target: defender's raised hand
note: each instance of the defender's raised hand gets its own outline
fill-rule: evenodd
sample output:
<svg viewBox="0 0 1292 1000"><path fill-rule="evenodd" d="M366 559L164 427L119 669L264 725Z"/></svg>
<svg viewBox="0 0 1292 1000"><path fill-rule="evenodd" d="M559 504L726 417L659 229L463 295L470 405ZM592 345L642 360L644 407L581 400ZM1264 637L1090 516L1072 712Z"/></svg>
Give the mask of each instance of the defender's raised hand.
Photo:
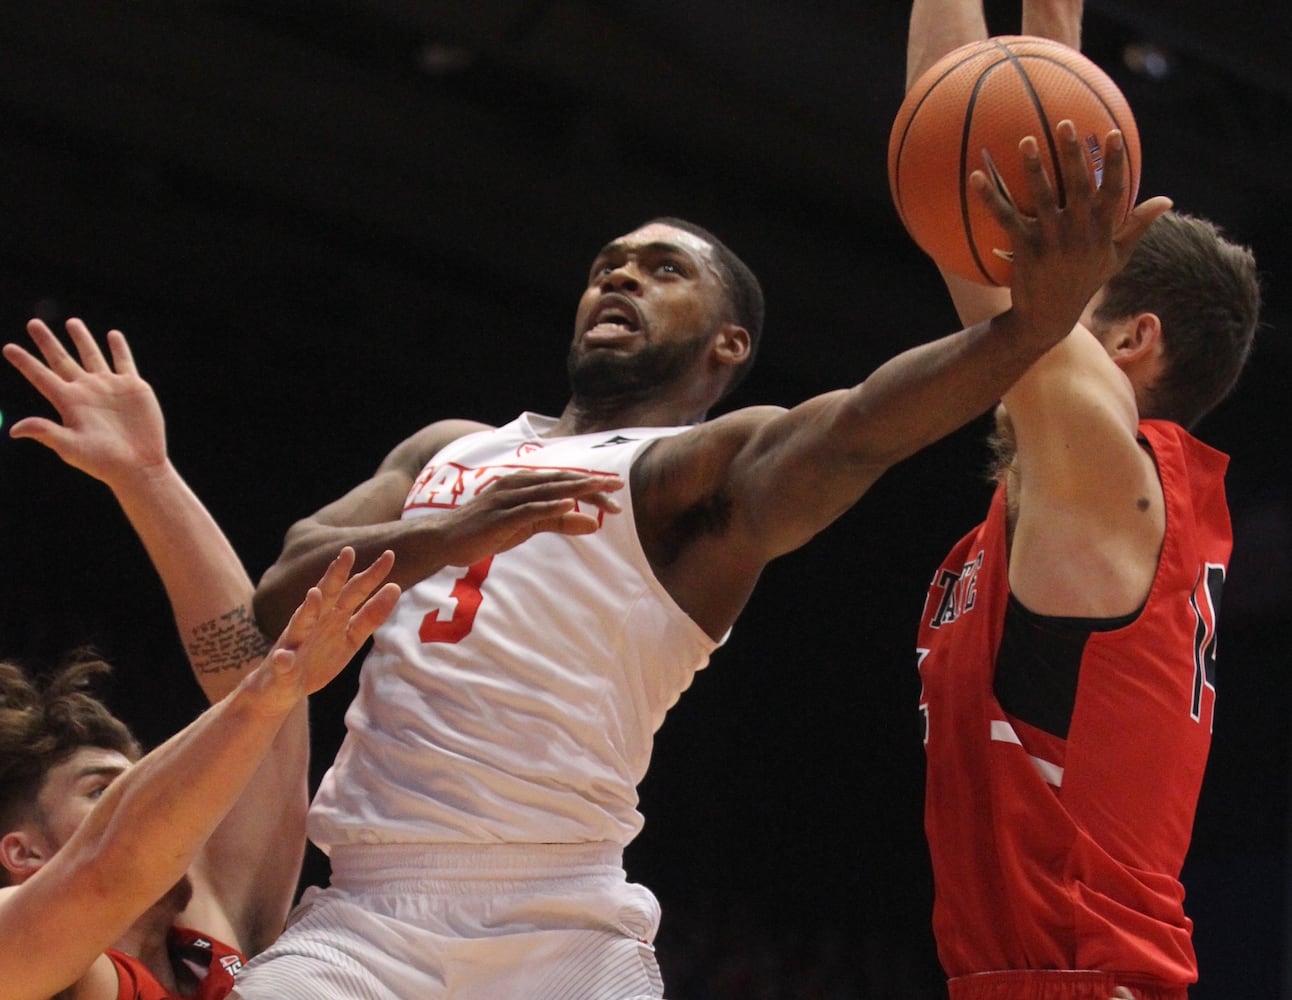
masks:
<svg viewBox="0 0 1292 1000"><path fill-rule="evenodd" d="M3 345L3 356L55 407L62 423L42 417L23 417L9 431L12 438L30 438L50 448L65 462L114 487L124 478L165 465L167 460L164 421L153 389L138 375L128 343L121 331L111 330L107 336L111 366L82 320L69 318L65 326L78 355L74 357L46 324L33 318L26 326L41 358L14 343Z"/></svg>
<svg viewBox="0 0 1292 1000"><path fill-rule="evenodd" d="M263 682L282 699L285 707L323 687L338 675L376 628L388 617L400 595L400 588L394 583L381 584L394 564L394 554L387 550L365 570L352 574L355 558L354 550L347 546L333 560L316 586L311 588L268 655L262 669L271 673Z"/></svg>

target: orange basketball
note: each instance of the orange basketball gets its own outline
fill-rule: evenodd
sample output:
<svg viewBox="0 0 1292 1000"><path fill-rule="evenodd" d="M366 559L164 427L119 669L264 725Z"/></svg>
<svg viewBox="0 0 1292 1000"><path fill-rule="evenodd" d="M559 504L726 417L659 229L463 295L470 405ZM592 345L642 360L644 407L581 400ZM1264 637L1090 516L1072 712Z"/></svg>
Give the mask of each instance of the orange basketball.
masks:
<svg viewBox="0 0 1292 1000"><path fill-rule="evenodd" d="M1021 210L1032 211L1017 143L1028 134L1035 137L1061 203L1063 199L1053 128L1064 119L1073 120L1097 182L1102 178L1104 140L1111 129L1120 129L1124 136L1128 171L1124 210L1127 214L1135 203L1140 171L1139 135L1129 105L1115 83L1092 62L1073 49L1051 40L1028 36L1000 36L965 45L944 56L914 83L900 108L890 136L888 166L891 194L904 225L917 244L943 269L980 284L1008 286L1011 278L1010 238L967 184L973 170L988 169L988 159Z"/></svg>

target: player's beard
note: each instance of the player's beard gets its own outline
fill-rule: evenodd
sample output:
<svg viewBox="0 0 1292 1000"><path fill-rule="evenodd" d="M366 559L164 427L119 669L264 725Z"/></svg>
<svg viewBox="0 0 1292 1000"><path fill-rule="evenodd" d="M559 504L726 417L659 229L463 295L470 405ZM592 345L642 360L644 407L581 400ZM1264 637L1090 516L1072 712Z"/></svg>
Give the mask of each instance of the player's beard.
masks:
<svg viewBox="0 0 1292 1000"><path fill-rule="evenodd" d="M706 332L683 341L661 344L649 344L630 354L622 354L613 350L597 349L581 352L574 343L567 357L567 372L573 399L583 405L601 405L634 402L651 397L661 388L674 382L690 368L707 347L712 337Z"/></svg>

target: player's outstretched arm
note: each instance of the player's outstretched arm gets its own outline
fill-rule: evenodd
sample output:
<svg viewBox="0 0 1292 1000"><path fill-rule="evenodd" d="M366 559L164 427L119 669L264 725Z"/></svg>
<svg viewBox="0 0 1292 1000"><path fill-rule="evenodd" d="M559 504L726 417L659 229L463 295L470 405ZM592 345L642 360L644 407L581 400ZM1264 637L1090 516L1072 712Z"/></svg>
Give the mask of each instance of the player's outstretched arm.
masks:
<svg viewBox="0 0 1292 1000"><path fill-rule="evenodd" d="M252 582L226 536L172 464L167 451L164 418L154 390L139 374L127 340L120 331L111 330L106 338L111 364L82 320L70 319L66 326L75 354L40 320L31 320L27 328L39 358L15 343L3 346L4 357L54 406L60 420L26 416L12 427L11 437L35 440L54 451L64 462L104 482L112 491L143 544L164 585L194 674L209 700L216 701L235 687L241 675L259 663L270 643L253 621L251 609Z"/></svg>
<svg viewBox="0 0 1292 1000"><path fill-rule="evenodd" d="M140 377L126 338L115 329L107 335L111 364L81 320L67 322L74 354L39 320L27 325L39 357L13 344L5 346L5 356L55 408L61 421L32 416L17 423L11 433L42 442L66 462L109 485L145 546L165 586L194 673L210 700L217 701L236 687L241 677L259 664L270 645L252 617L252 582L225 535L168 459L163 414L153 389ZM294 893L303 854L308 771L308 717L303 703L280 727L252 785L256 793L231 807L193 869L192 923L253 953L278 931Z"/></svg>
<svg viewBox="0 0 1292 1000"><path fill-rule="evenodd" d="M1008 312L943 339L908 350L890 360L855 388L809 401L765 425L732 472L742 478L736 495L751 496L759 530L769 532L779 546L794 547L852 502L887 468L989 409L1032 364L1073 329L1093 293L1121 267L1148 224L1171 204L1165 199L1153 199L1135 209L1123 224L1116 223L1126 180L1124 148L1116 132L1108 136L1107 172L1102 187L1093 186L1073 124L1065 121L1056 129L1068 202L1060 209L1033 138L1020 144L1037 216L1024 216L978 172L974 179L975 190L1010 234L1015 249L1013 303ZM802 511L802 516L785 518L784 511Z"/></svg>
<svg viewBox="0 0 1292 1000"><path fill-rule="evenodd" d="M612 495L624 485L618 478L555 470L524 470L501 477L474 497L435 517L400 520L406 498L427 462L448 442L485 426L464 421L446 421L431 425L393 450L372 478L289 529L281 555L263 576L255 592L256 619L270 627L284 620L310 580L341 545L352 545L363 559L388 548L397 554L394 581L406 588L447 566L465 566L512 547L539 532L585 534L596 530L603 516L620 510Z"/></svg>
<svg viewBox="0 0 1292 1000"><path fill-rule="evenodd" d="M849 508L886 469L992 407L1016 379L1076 325L1089 298L1122 264L1152 219L1170 206L1166 199L1153 199L1138 207L1122 225L1117 223L1126 180L1125 156L1119 137L1110 134L1104 185L1094 188L1071 122L1056 130L1069 202L1060 210L1034 140L1021 144L1036 217L1023 216L978 174L975 190L1008 230L1015 248L1014 275L1018 292L1013 308L997 317L896 356L856 387L819 396L786 411L744 409L655 444L640 457L633 473L633 505L652 517L638 517L639 532L661 579L679 603L713 637L730 627L766 561L800 546ZM683 516L707 529L689 534L680 555L674 539L655 537L651 523L676 524Z"/></svg>
<svg viewBox="0 0 1292 1000"><path fill-rule="evenodd" d="M844 460L847 491L866 486L886 468L988 410L1038 358L1074 329L1094 292L1122 267L1150 222L1172 206L1168 199L1155 198L1138 206L1123 223L1118 221L1128 173L1120 133L1109 133L1105 177L1101 186L1094 185L1075 128L1066 120L1055 130L1068 202L1061 208L1033 137L1019 144L1036 216L1023 215L981 172L973 173L974 190L1009 233L1014 249L1013 304L1005 313L954 335L906 351L882 365L870 378L835 399L816 400L788 413L778 434L790 432L789 447L773 447L768 456L798 464L806 454L820 462L833 454Z"/></svg>
<svg viewBox="0 0 1292 1000"><path fill-rule="evenodd" d="M9 1000L43 1000L96 973L103 951L177 882L237 796L241 795L280 727L308 695L335 677L396 603L398 587L380 584L391 564L389 555L362 573L351 576L352 552L341 556L311 592L268 657L226 697L107 786L99 802L68 842L20 885L0 891L0 977Z"/></svg>

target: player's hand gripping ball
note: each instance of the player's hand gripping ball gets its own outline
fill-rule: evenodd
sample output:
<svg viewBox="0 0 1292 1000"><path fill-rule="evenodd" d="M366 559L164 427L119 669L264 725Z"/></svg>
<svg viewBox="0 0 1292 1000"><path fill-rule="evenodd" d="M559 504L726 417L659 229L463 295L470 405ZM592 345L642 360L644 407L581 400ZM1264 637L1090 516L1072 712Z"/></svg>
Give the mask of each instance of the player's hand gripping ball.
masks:
<svg viewBox="0 0 1292 1000"><path fill-rule="evenodd" d="M1027 135L1035 136L1061 205L1065 202L1053 131L1060 120L1073 120L1097 183L1102 179L1103 145L1108 132L1118 128L1124 135L1128 174L1122 218L1134 207L1140 176L1140 137L1129 106L1116 84L1090 60L1063 44L1032 36L998 36L957 48L929 68L909 90L890 132L888 169L891 193L903 223L917 244L943 269L978 284L1009 286L1012 267L1009 237L967 183L971 172L981 169L1008 193L1023 213L1033 213L1017 144Z"/></svg>

